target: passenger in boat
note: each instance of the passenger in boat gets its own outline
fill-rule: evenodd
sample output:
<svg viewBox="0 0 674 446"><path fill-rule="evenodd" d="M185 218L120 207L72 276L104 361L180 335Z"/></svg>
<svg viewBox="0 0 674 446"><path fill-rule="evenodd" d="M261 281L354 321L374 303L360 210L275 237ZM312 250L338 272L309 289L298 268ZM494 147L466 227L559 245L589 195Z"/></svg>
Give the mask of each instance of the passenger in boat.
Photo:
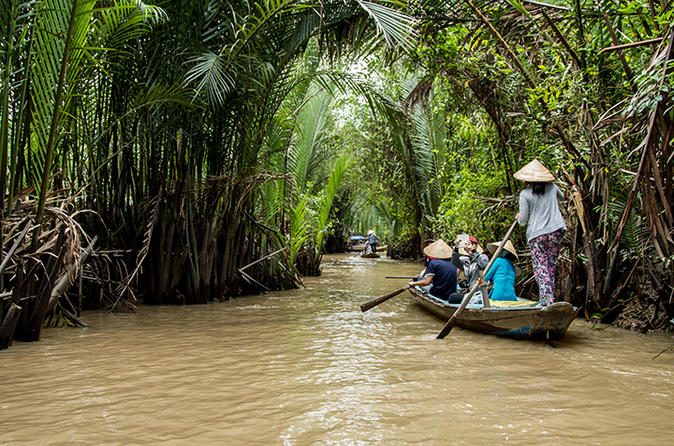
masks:
<svg viewBox="0 0 674 446"><path fill-rule="evenodd" d="M424 277L418 280L412 280L407 285L426 287L430 285L427 292L436 297L451 303L460 303L463 298L463 294L457 292L457 270L450 260L454 251L441 239L426 246L423 251L427 258L428 262Z"/></svg>
<svg viewBox="0 0 674 446"><path fill-rule="evenodd" d="M465 249L468 243L468 234L459 234L453 244L453 252L451 260L452 264L457 268L457 282L460 290L466 290L468 287L468 273L470 261L470 257Z"/></svg>
<svg viewBox="0 0 674 446"><path fill-rule="evenodd" d="M373 230L369 230L367 234L367 244L368 244L370 248L369 253L373 254L377 252L377 245L379 241L379 239Z"/></svg>
<svg viewBox="0 0 674 446"><path fill-rule="evenodd" d="M466 235L466 239L463 240L458 237L455 241L455 249L452 258L452 262L458 269L458 280L460 288L467 290L473 287L480 276L480 274L487 266L489 259L475 237Z"/></svg>
<svg viewBox="0 0 674 446"><path fill-rule="evenodd" d="M539 287L539 304L544 305L552 304L554 299L556 267L563 237L566 231L566 224L560 210L559 203L563 198L563 194L553 182L555 177L539 160L535 159L514 174L516 179L526 182L526 188L521 191L519 198L519 211L516 216L520 225L527 226L526 234L531 253L534 275Z"/></svg>
<svg viewBox="0 0 674 446"><path fill-rule="evenodd" d="M466 274L468 281L468 287L472 288L477 281L489 262L488 256L483 251L476 237L470 236L466 245L465 251L468 255L469 262Z"/></svg>
<svg viewBox="0 0 674 446"><path fill-rule="evenodd" d="M517 297L515 291L516 270L515 263L518 259L517 253L511 241L507 241L499 257L495 259L491 267L485 276L483 280L478 278L480 285L486 282L491 282L492 286L489 292L489 299L496 301L517 301ZM495 242L488 245L488 249L493 253L498 249L500 242Z"/></svg>

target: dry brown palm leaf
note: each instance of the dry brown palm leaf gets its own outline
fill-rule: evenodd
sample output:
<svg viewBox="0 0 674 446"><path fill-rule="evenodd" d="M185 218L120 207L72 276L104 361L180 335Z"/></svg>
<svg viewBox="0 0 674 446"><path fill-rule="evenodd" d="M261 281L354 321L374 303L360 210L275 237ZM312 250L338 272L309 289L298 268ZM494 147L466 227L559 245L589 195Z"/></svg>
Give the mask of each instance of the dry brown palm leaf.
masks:
<svg viewBox="0 0 674 446"><path fill-rule="evenodd" d="M136 257L136 265L133 271L125 277L117 287L114 292L116 299L109 311L114 311L119 303L123 298L124 294L129 293L133 303L126 301L131 308L137 301L135 294L131 288L131 284L141 270L144 261L149 252L153 231L159 215L160 206L163 196L160 189L159 194L151 200L150 204L152 208L146 227L143 240L143 244Z"/></svg>

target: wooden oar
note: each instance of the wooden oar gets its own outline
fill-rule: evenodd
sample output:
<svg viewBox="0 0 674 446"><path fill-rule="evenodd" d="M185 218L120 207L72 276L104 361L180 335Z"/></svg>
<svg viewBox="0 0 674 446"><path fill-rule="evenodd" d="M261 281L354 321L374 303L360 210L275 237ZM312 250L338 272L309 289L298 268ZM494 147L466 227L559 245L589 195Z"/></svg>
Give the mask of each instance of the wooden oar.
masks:
<svg viewBox="0 0 674 446"><path fill-rule="evenodd" d="M416 276L385 276L386 279L407 279L411 280L416 278Z"/></svg>
<svg viewBox="0 0 674 446"><path fill-rule="evenodd" d="M449 334L456 323L459 314L464 310L471 298L479 288L479 281L476 282L468 293L464 297L460 305L447 322L437 336L437 339L442 339ZM491 258L484 271L484 274L486 274L494 262L500 255L506 242L508 241L517 224L517 220L515 220L507 232L504 238Z"/></svg>
<svg viewBox="0 0 674 446"><path fill-rule="evenodd" d="M365 303L360 306L363 313L374 307L409 289L411 287L408 285L395 291L391 293L384 295Z"/></svg>

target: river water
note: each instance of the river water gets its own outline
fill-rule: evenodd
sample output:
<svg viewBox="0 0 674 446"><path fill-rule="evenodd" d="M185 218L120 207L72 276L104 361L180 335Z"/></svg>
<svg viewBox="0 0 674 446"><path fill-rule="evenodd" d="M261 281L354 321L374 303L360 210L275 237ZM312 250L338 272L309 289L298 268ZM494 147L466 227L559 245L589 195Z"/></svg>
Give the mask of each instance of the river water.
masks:
<svg viewBox="0 0 674 446"><path fill-rule="evenodd" d="M674 443L674 354L670 351L652 359L673 343L672 336L646 336L610 327L598 330L581 320L573 322L566 337L552 345L475 334L456 327L445 340L434 339L444 322L424 312L404 293L363 314L358 305L404 285L406 280L385 279L385 275L412 275L421 268L416 264L342 256L326 257L322 277L305 279L306 288L194 307L143 307L135 314L84 313L89 329L47 329L39 343L16 343L0 355L0 445L445 445L449 444L666 445Z"/></svg>

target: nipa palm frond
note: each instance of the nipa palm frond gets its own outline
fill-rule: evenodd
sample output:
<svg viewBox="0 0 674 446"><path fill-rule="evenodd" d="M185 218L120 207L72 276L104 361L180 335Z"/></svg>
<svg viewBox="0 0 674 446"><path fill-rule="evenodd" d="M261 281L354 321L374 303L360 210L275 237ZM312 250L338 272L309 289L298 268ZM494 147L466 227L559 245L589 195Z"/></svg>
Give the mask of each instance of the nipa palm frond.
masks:
<svg viewBox="0 0 674 446"><path fill-rule="evenodd" d="M206 91L208 99L212 104L219 105L223 105L227 96L236 89L237 73L239 66L233 63L228 57L208 51L194 57L187 61L191 66L186 75L185 84L196 84L195 88L196 92Z"/></svg>
<svg viewBox="0 0 674 446"><path fill-rule="evenodd" d="M33 137L35 142L31 170L33 183L37 190L41 190L47 184L54 149L58 144L57 135L60 121L63 117L62 108L63 104L68 102L65 93L67 87L66 80L74 82L79 66L95 1L91 0L45 0L37 4L34 36L35 52L31 73L31 100L34 110L32 124ZM41 207L45 199L41 198Z"/></svg>
<svg viewBox="0 0 674 446"><path fill-rule="evenodd" d="M318 216L318 223L316 239L316 247L317 253L320 253L323 245L324 235L326 230L333 201L345 171L346 171L348 164L348 158L342 157L337 160L331 174L325 189L323 197L321 201Z"/></svg>
<svg viewBox="0 0 674 446"><path fill-rule="evenodd" d="M291 230L289 244L289 261L290 265L294 265L297 256L307 240L309 236L309 224L307 220L307 200L305 196L299 200L291 215L290 226Z"/></svg>
<svg viewBox="0 0 674 446"><path fill-rule="evenodd" d="M414 163L414 172L416 177L416 181L420 188L419 192L428 213L433 214L435 209L441 198L441 191L439 183L436 179L437 173L436 158L435 154L441 150L440 144L441 144L442 123L438 124L433 118L428 110L423 107L413 107L413 111L411 118L413 127L410 138L413 153Z"/></svg>
<svg viewBox="0 0 674 446"><path fill-rule="evenodd" d="M292 173L296 192L304 191L313 171L320 159L319 149L322 145L330 110L329 106L332 100L328 94L310 89L308 93L309 98L297 117L297 127L296 136L289 152L289 171Z"/></svg>
<svg viewBox="0 0 674 446"><path fill-rule="evenodd" d="M92 40L101 48L112 49L123 52L125 47L128 43L133 42L151 30L152 25L158 24L168 21L168 16L162 8L144 3L138 0L121 0L110 6L99 8L96 13L96 19L92 25Z"/></svg>
<svg viewBox="0 0 674 446"><path fill-rule="evenodd" d="M409 51L413 47L416 35L414 19L409 15L399 10L381 3L377 3L364 0L358 0L358 4L367 12L374 22L378 30L390 46L401 46ZM397 2L386 2L392 5Z"/></svg>

